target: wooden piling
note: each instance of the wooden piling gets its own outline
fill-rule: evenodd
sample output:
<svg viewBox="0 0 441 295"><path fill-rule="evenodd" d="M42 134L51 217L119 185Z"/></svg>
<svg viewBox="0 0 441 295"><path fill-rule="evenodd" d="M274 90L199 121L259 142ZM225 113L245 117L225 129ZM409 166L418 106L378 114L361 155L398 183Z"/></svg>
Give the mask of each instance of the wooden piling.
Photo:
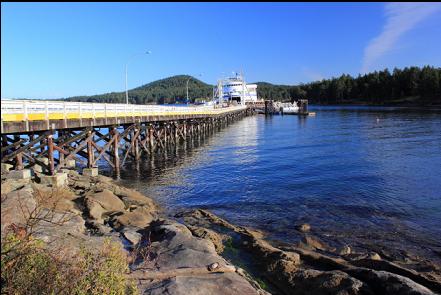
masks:
<svg viewBox="0 0 441 295"><path fill-rule="evenodd" d="M54 152L53 143L53 138L52 134L51 134L47 136L48 158L49 162L49 169L50 175L54 175L55 173L55 166L54 155L53 150Z"/></svg>

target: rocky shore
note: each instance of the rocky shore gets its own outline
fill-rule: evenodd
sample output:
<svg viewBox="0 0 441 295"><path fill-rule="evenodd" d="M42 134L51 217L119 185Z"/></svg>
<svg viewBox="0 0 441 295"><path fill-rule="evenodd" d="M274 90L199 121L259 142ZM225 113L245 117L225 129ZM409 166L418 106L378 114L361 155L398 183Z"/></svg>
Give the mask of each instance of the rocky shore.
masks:
<svg viewBox="0 0 441 295"><path fill-rule="evenodd" d="M303 240L295 245L266 240L265 233L234 225L206 210L194 210L180 213L172 217L166 216L154 201L138 192L118 185L110 178L102 176L86 176L72 170L66 170L67 182L56 187L40 183L39 173L28 179L12 179L7 171L2 171L2 186L1 226L2 238L7 227L25 222L25 213L34 210L41 198L56 195L58 201L47 208L53 211L54 218L66 218L62 225L44 221L37 225L33 234L54 249L67 244L73 252L86 245L91 248L99 248L107 238L119 243L127 254L130 271L126 277L135 282L140 294L432 294L441 293L441 268L437 265L409 258L404 261L393 261L374 252L357 253L348 245L340 249L331 248L312 234L309 224L299 224L296 229L303 235Z"/></svg>

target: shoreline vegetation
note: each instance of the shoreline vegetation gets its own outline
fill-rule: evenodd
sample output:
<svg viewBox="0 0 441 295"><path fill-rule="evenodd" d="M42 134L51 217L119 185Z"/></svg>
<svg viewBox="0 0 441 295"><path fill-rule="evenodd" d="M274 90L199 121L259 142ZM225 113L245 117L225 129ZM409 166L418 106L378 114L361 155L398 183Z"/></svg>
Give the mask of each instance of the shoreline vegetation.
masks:
<svg viewBox="0 0 441 295"><path fill-rule="evenodd" d="M386 69L369 73L355 77L345 74L338 77L296 85L277 85L265 82L257 82L257 90L259 98L286 102L301 99L308 99L310 104L325 105L343 105L348 104L378 106L414 106L437 107L441 106L441 68L429 66L422 67L407 67L403 69ZM137 104L172 104L185 102L186 94L186 82L189 81L189 96L192 100L211 99L213 86L187 75L179 75L152 82L130 90L130 102ZM125 102L125 92L113 92L109 93L89 96L79 96L64 98L68 101L77 101L119 103Z"/></svg>
<svg viewBox="0 0 441 295"><path fill-rule="evenodd" d="M66 170L68 181L63 187L53 187L39 183L39 174L24 180L11 179L8 171L2 171L1 196L1 224L2 240L1 265L2 293L13 294L245 294L433 294L441 292L441 266L425 258L406 253L399 259L371 251L359 252L349 245L335 250L314 234L314 230L309 224L299 224L295 227L303 237L300 243L290 244L267 240L264 232L234 225L206 210L198 209L181 212L173 216L166 216L163 210L151 199L136 191L117 184L110 178L101 175L96 177L85 176L73 170Z"/></svg>

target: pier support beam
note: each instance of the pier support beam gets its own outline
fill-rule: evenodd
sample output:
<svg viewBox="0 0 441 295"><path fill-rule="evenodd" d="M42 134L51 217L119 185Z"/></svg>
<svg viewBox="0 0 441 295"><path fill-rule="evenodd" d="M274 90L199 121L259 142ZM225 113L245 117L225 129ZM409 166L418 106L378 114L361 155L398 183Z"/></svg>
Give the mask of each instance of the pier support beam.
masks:
<svg viewBox="0 0 441 295"><path fill-rule="evenodd" d="M93 146L92 146L93 134L90 132L88 132L89 137L90 139L87 140L87 157L88 161L87 162L87 166L88 168L92 168L93 167L94 157ZM90 138L91 136L92 138Z"/></svg>
<svg viewBox="0 0 441 295"><path fill-rule="evenodd" d="M120 168L119 149L119 141L120 143L119 133L117 129L116 128L112 128L111 131L113 142L113 152L114 166L117 174L119 174Z"/></svg>
<svg viewBox="0 0 441 295"><path fill-rule="evenodd" d="M54 154L53 137L51 133L49 136L48 134L47 141L48 151L49 169L50 175L54 175L55 171L55 163Z"/></svg>

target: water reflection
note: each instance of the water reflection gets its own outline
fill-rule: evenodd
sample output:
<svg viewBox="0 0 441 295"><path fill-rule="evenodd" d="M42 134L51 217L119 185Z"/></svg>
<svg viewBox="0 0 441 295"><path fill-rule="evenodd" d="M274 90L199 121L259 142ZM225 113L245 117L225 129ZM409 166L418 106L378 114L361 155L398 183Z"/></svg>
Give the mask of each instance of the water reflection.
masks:
<svg viewBox="0 0 441 295"><path fill-rule="evenodd" d="M207 138L196 138L177 148L168 150L166 155L156 154L140 163L138 168L131 162L121 172L121 182L154 197L170 212L180 208L197 207L207 208L234 222L270 231L273 238L291 242L300 238L293 225L299 222L308 222L331 243L347 243L359 247L370 244L392 248L396 250L405 249L427 256L433 255L434 251L441 248L441 196L441 113L423 113L383 108L350 108L322 107L312 110L317 112L317 117L277 116L272 117L258 116L246 118ZM426 248L419 247L424 240Z"/></svg>
<svg viewBox="0 0 441 295"><path fill-rule="evenodd" d="M239 164L246 164L251 165L258 161L258 156L256 148L258 137L257 133L258 123L256 117L251 117L244 120L229 130L231 134L230 136L233 138L232 145L236 148L234 152L233 160Z"/></svg>

